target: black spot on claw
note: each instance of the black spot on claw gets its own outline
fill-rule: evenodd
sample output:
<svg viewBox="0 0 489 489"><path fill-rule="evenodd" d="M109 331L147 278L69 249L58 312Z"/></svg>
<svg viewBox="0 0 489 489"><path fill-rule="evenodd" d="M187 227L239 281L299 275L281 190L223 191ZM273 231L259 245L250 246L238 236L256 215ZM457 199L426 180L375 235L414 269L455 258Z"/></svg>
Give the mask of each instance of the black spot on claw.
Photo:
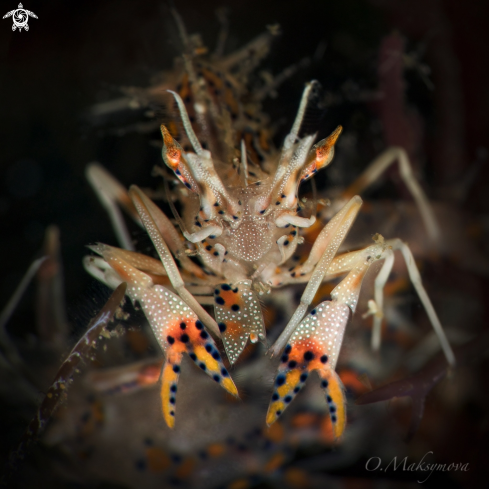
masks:
<svg viewBox="0 0 489 489"><path fill-rule="evenodd" d="M283 413L282 412L281 410L277 410L276 413L277 416L279 416Z"/></svg>
<svg viewBox="0 0 489 489"><path fill-rule="evenodd" d="M182 322L180 324L180 328L183 330L187 329L186 328L186 323Z"/></svg>
<svg viewBox="0 0 489 489"><path fill-rule="evenodd" d="M225 377L227 377L229 375L226 369L222 368L221 371L221 375Z"/></svg>
<svg viewBox="0 0 489 489"><path fill-rule="evenodd" d="M172 336L167 336L167 340L169 344L174 344L175 340Z"/></svg>
<svg viewBox="0 0 489 489"><path fill-rule="evenodd" d="M205 347L206 351L210 353L211 352L213 348L212 349L212 345L208 344L206 344Z"/></svg>
<svg viewBox="0 0 489 489"><path fill-rule="evenodd" d="M307 379L308 378L308 374L307 373L303 373L302 375L301 373L300 380L301 382L305 382Z"/></svg>
<svg viewBox="0 0 489 489"><path fill-rule="evenodd" d="M336 412L336 408L334 406L330 406L329 410L331 413L335 413Z"/></svg>
<svg viewBox="0 0 489 489"><path fill-rule="evenodd" d="M284 402L286 403L290 403L292 399L292 397L291 396L287 396L284 398Z"/></svg>
<svg viewBox="0 0 489 489"><path fill-rule="evenodd" d="M200 363L199 366L201 369L205 371L206 369L206 365L204 363Z"/></svg>
<svg viewBox="0 0 489 489"><path fill-rule="evenodd" d="M295 387L293 392L297 394L300 390L300 387Z"/></svg>
<svg viewBox="0 0 489 489"><path fill-rule="evenodd" d="M326 398L328 403L332 403L332 399L328 394L327 398Z"/></svg>
<svg viewBox="0 0 489 489"><path fill-rule="evenodd" d="M214 291L215 295L219 295L220 294L220 290L219 289L215 289Z"/></svg>
<svg viewBox="0 0 489 489"><path fill-rule="evenodd" d="M221 287L221 289L227 291L231 290L231 287L227 284L222 284Z"/></svg>
<svg viewBox="0 0 489 489"><path fill-rule="evenodd" d="M177 385L173 384L170 388L170 391L174 393L178 392L177 391Z"/></svg>
<svg viewBox="0 0 489 489"><path fill-rule="evenodd" d="M321 387L326 388L328 387L328 381L324 380L321 383Z"/></svg>
<svg viewBox="0 0 489 489"><path fill-rule="evenodd" d="M217 382L220 382L220 378L219 375L215 374L214 376L213 374L213 380Z"/></svg>
<svg viewBox="0 0 489 489"><path fill-rule="evenodd" d="M280 202L278 201L274 204L276 205L280 205Z"/></svg>
<svg viewBox="0 0 489 489"><path fill-rule="evenodd" d="M285 353L288 354L289 354L292 348L291 345L287 345L285 349Z"/></svg>
<svg viewBox="0 0 489 489"><path fill-rule="evenodd" d="M281 359L281 361L285 363L286 362L287 362L289 358L288 355L284 354Z"/></svg>
<svg viewBox="0 0 489 489"><path fill-rule="evenodd" d="M173 368L173 372L178 373L180 372L180 367L178 365L174 365Z"/></svg>
<svg viewBox="0 0 489 489"><path fill-rule="evenodd" d="M231 306L231 309L234 311L238 311L240 308L240 306L236 304L235 304Z"/></svg>
<svg viewBox="0 0 489 489"><path fill-rule="evenodd" d="M323 364L327 362L328 360L328 356L326 355L322 355L324 356L321 356L320 360Z"/></svg>
<svg viewBox="0 0 489 489"><path fill-rule="evenodd" d="M276 393L275 392L272 396L272 401L277 401L279 399L279 395Z"/></svg>
<svg viewBox="0 0 489 489"><path fill-rule="evenodd" d="M198 319L195 323L195 325L198 330L202 330L203 329L203 325L201 321L199 320Z"/></svg>
<svg viewBox="0 0 489 489"><path fill-rule="evenodd" d="M215 350L212 354L212 357L216 360L220 360L220 356L218 352L216 351Z"/></svg>
<svg viewBox="0 0 489 489"><path fill-rule="evenodd" d="M259 212L261 213L259 214L262 214L262 216L265 212L265 210L263 210Z"/></svg>
<svg viewBox="0 0 489 489"><path fill-rule="evenodd" d="M190 353L189 356L193 361L196 361L197 359L197 357L195 353Z"/></svg>
<svg viewBox="0 0 489 489"><path fill-rule="evenodd" d="M219 213L218 214L222 215L225 213L223 212L225 211L221 210L217 212Z"/></svg>
<svg viewBox="0 0 489 489"><path fill-rule="evenodd" d="M204 248L208 251L210 251L212 248L212 246L210 245L208 245Z"/></svg>
<svg viewBox="0 0 489 489"><path fill-rule="evenodd" d="M168 413L172 416L176 416L175 415L174 411L170 411L170 413Z"/></svg>
<svg viewBox="0 0 489 489"><path fill-rule="evenodd" d="M175 404L175 398L173 397L171 397L169 401L171 404Z"/></svg>
<svg viewBox="0 0 489 489"><path fill-rule="evenodd" d="M279 386L283 385L285 382L285 377L283 375L279 375L276 380L276 384Z"/></svg>
<svg viewBox="0 0 489 489"><path fill-rule="evenodd" d="M312 315L315 315L316 313L316 309L313 309L311 312Z"/></svg>
<svg viewBox="0 0 489 489"><path fill-rule="evenodd" d="M182 334L180 337L180 341L184 343L187 343L189 340L189 336L186 334Z"/></svg>
<svg viewBox="0 0 489 489"><path fill-rule="evenodd" d="M310 351L306 351L308 352L305 352L303 356L306 361L310 361L314 358L314 354Z"/></svg>
<svg viewBox="0 0 489 489"><path fill-rule="evenodd" d="M331 419L334 424L337 420L337 419L335 415L333 415L332 414Z"/></svg>
<svg viewBox="0 0 489 489"><path fill-rule="evenodd" d="M187 182L185 182L185 186L189 189L191 189L191 185Z"/></svg>
<svg viewBox="0 0 489 489"><path fill-rule="evenodd" d="M219 256L219 252L216 251L212 254L215 256Z"/></svg>
<svg viewBox="0 0 489 489"><path fill-rule="evenodd" d="M211 235L210 234L209 239L214 239L217 237L215 235Z"/></svg>
<svg viewBox="0 0 489 489"><path fill-rule="evenodd" d="M217 297L215 300L216 303L220 305L224 305L225 303L224 299L221 297Z"/></svg>
<svg viewBox="0 0 489 489"><path fill-rule="evenodd" d="M284 241L284 246L287 246L290 242L287 240Z"/></svg>
<svg viewBox="0 0 489 489"><path fill-rule="evenodd" d="M226 326L225 323L221 322L219 323L218 324L219 330L221 333L225 331L226 330Z"/></svg>
<svg viewBox="0 0 489 489"><path fill-rule="evenodd" d="M295 360L291 360L288 365L289 368L292 369L296 367L297 366L297 362Z"/></svg>

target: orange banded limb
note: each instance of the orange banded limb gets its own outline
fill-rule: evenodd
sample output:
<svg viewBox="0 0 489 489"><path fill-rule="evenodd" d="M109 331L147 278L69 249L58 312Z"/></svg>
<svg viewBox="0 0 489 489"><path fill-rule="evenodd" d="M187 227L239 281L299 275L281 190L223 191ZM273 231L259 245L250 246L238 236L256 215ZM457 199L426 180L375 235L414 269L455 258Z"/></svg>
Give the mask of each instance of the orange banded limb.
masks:
<svg viewBox="0 0 489 489"><path fill-rule="evenodd" d="M161 389L160 394L161 398L163 415L168 427L173 428L175 423L175 412L176 396L180 371L180 366L182 358L182 353L178 353L167 357L161 371Z"/></svg>
<svg viewBox="0 0 489 489"><path fill-rule="evenodd" d="M204 325L186 303L178 296L161 285L155 285L148 275L138 270L122 259L120 250L104 245L97 245L93 250L100 254L110 266L112 271L122 280L128 283L127 293L133 301L138 300L158 342L165 354L166 362L163 368L162 383L162 398L163 414L169 426L173 426L171 411L175 412L171 394L172 385L176 385L179 376L173 375L179 373L182 354L187 353L193 361L213 379L231 394L237 397L237 390L224 365L213 339L205 329ZM173 374L169 371L172 364Z"/></svg>
<svg viewBox="0 0 489 489"><path fill-rule="evenodd" d="M333 432L335 439L339 439L342 435L346 426L346 401L343 384L335 371L331 369L327 368L322 370L318 370L318 374L321 379L320 385L326 392L326 399L333 428Z"/></svg>
<svg viewBox="0 0 489 489"><path fill-rule="evenodd" d="M325 301L317 306L300 324L296 331L292 335L283 353L267 416L267 424L272 424L283 412L303 386L310 372L316 369L321 379L321 385L327 392L328 407L333 425L333 430L336 438L340 437L344 430L346 420L344 396L340 381L334 370L336 365L350 311L346 304L336 301Z"/></svg>
<svg viewBox="0 0 489 489"><path fill-rule="evenodd" d="M233 396L238 396L238 392L223 363L218 350L211 336L205 331L204 326L195 314L191 314L184 319L180 318L169 323L162 336L157 339L166 351L166 361L162 371L161 396L163 414L169 427L173 427L175 414L176 394L182 354L186 352L196 365Z"/></svg>

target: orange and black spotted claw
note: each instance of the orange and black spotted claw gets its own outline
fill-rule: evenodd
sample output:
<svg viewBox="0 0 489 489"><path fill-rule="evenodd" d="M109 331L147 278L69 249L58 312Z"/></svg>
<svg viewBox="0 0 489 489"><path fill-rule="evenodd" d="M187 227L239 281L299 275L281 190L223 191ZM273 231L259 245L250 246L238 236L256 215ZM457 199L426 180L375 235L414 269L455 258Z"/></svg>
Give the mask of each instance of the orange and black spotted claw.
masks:
<svg viewBox="0 0 489 489"><path fill-rule="evenodd" d="M223 363L213 339L205 329L203 324L189 306L178 296L161 285L155 285L150 276L134 267L126 260L126 256L122 250L99 244L92 249L103 256L113 274L117 274L118 278L127 282L127 295L134 301L139 302L158 342L165 354L165 363L162 369L162 377L161 392L163 413L168 426L173 427L175 414L175 397L182 356L185 352L202 370L231 394L237 397L238 393L236 387Z"/></svg>
<svg viewBox="0 0 489 489"><path fill-rule="evenodd" d="M165 353L166 359L162 372L161 394L163 415L169 427L174 427L175 407L175 397L181 360L183 353L187 353L192 360L208 375L232 395L237 397L238 393L236 387L223 363L213 339L205 329L203 324L192 310L182 302L178 296L160 286L155 285L144 294L139 300L158 341Z"/></svg>
<svg viewBox="0 0 489 489"><path fill-rule="evenodd" d="M165 343L166 361L162 368L161 383L161 391L162 409L165 420L170 428L174 427L175 417L175 410L177 386L180 372L183 353L187 353L197 366L209 375L214 381L218 383L227 391L234 396L238 397L238 392L223 363L218 350L212 338L205 330L201 321L195 316L188 315L185 319L181 319L169 323L165 332L166 337L161 340Z"/></svg>
<svg viewBox="0 0 489 489"><path fill-rule="evenodd" d="M268 425L273 424L288 406L303 386L311 371L316 370L321 380L321 386L326 392L326 398L335 438L340 438L344 431L346 423L346 405L344 391L341 381L334 370L346 325L350 314L348 306L336 301L325 301L315 308L301 323L290 339L282 355L266 420Z"/></svg>

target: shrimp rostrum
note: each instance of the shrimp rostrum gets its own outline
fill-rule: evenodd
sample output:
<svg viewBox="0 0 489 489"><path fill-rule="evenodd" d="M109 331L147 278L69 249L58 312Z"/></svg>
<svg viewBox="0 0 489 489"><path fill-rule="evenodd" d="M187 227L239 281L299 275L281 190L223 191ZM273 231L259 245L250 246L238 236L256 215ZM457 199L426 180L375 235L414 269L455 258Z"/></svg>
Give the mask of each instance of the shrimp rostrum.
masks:
<svg viewBox="0 0 489 489"><path fill-rule="evenodd" d="M89 247L98 255L85 258L85 266L91 274L112 288L127 281L127 294L132 301L139 303L165 356L161 378L162 411L168 426L174 427L177 385L183 355L187 354L208 375L235 397L239 394L215 344L221 340L230 364L236 363L247 343L265 342L265 327L259 299L260 294L292 284L306 283L298 308L269 352L280 360L266 419L267 425L274 423L304 385L311 371L316 370L325 394L335 437L339 438L345 429L346 413L344 389L335 370L346 326L357 305L363 278L374 262L384 260L375 282L375 297L369 304L375 309L373 343L378 349L383 300L383 289L392 267L396 249L404 257L412 282L424 306L450 364L454 363L453 354L421 279L408 246L399 239L387 239L375 234L373 245L343 254L337 254L363 203L359 195L352 196L320 232L305 262L298 264L290 259L303 241L301 233L315 224L316 201L308 210L298 199L299 185L331 163L342 128L338 127L329 137L317 142L315 134L299 137L302 122L315 81L306 85L295 121L279 152L267 154L261 165L252 160L252 143L202 89L202 82L193 94L193 106L177 92L172 93L184 131L179 134L170 124L161 126L163 160L178 179L182 206L179 215L170 197L169 202L181 229L181 233L150 198L135 185L128 192L98 164L88 166L87 175L109 213L123 248L99 244ZM381 172L391 163L399 159L409 188L413 188L422 216L429 226L432 215L429 203L409 171L409 162L401 150L391 151L367 168L367 176ZM135 252L117 205L126 208L150 236L160 260ZM331 300L313 304L316 293L323 282L342 275L346 275L331 292ZM202 305L214 305L213 318ZM226 135L221 139L210 137L220 131Z"/></svg>

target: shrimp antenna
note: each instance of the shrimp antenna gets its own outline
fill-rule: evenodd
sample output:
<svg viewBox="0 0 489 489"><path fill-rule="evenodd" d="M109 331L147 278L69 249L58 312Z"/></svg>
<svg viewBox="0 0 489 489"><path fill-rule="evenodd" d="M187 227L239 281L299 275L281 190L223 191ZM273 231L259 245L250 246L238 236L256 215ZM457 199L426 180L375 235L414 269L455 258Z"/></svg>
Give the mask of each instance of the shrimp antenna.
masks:
<svg viewBox="0 0 489 489"><path fill-rule="evenodd" d="M192 127L185 105L183 101L179 95L175 92L170 90L166 90L173 95L177 104L185 131L190 142L195 151L200 156L204 151Z"/></svg>

